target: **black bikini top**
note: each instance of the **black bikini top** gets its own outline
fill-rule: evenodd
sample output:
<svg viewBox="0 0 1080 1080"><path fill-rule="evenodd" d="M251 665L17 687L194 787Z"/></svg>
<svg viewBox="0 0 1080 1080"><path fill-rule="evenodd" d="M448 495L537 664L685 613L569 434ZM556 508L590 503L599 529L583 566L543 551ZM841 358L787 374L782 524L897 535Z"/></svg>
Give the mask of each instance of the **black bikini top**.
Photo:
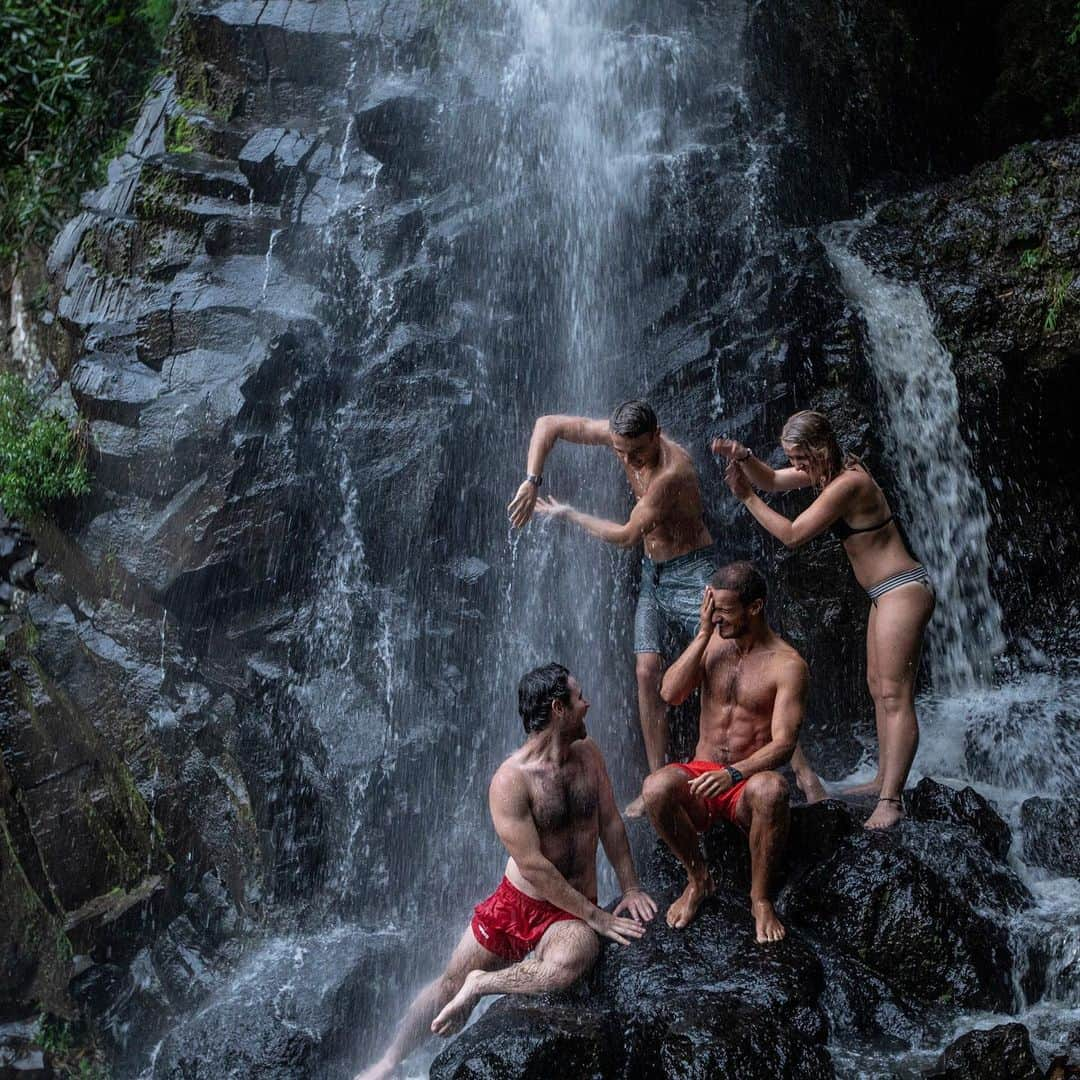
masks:
<svg viewBox="0 0 1080 1080"><path fill-rule="evenodd" d="M893 515L891 514L879 523L865 527L851 527L842 518L833 523L829 530L836 539L842 542L854 534L876 531L884 527L893 521Z"/></svg>

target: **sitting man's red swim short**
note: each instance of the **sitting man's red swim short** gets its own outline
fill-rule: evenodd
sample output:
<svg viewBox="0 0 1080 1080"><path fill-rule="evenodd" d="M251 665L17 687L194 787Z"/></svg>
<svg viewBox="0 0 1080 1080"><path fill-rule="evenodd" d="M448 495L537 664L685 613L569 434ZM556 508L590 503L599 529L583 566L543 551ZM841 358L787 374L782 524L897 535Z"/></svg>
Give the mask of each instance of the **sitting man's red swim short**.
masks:
<svg viewBox="0 0 1080 1080"><path fill-rule="evenodd" d="M701 799L709 816L704 831L706 831L719 816L742 828L737 818L738 803L748 780L744 779L733 784L728 790L717 796ZM673 764L673 766L689 774L691 780L705 773L725 768L725 763L696 760L690 762Z"/></svg>
<svg viewBox="0 0 1080 1080"><path fill-rule="evenodd" d="M517 888L504 876L495 892L475 907L471 927L474 936L479 944L505 960L516 963L534 949L550 926L561 921L579 918L542 899L531 897Z"/></svg>

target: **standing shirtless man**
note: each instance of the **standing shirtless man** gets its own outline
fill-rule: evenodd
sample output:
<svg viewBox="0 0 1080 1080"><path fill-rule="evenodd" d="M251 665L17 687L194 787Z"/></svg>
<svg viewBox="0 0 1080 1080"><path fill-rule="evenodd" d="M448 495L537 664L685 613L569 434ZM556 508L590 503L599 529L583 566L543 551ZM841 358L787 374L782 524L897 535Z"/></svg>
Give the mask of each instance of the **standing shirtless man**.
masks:
<svg viewBox="0 0 1080 1080"><path fill-rule="evenodd" d="M600 935L624 945L641 936L658 909L639 884L629 846L601 753L587 735L584 719L589 706L576 679L563 666L552 663L527 673L518 684L518 704L527 739L496 771L489 789L490 809L496 832L509 854L504 878L494 893L480 904L442 974L424 988L412 1002L382 1058L354 1080L384 1080L431 1033L445 1037L461 1029L481 998L492 993L540 994L567 988L590 968L598 953ZM624 895L611 914L597 907L596 851L600 842L619 880Z"/></svg>
<svg viewBox="0 0 1080 1080"><path fill-rule="evenodd" d="M704 522L698 475L688 452L661 432L655 412L645 401L631 400L616 406L609 421L562 415L541 416L535 423L528 452L526 477L507 508L512 525L521 528L535 512L567 519L603 541L628 549L644 542L640 591L635 618L634 640L639 713L649 770L654 772L665 764L668 738L667 706L659 693L663 667L662 646L666 624L679 631L685 641L696 631L701 594L714 568L713 540ZM637 502L625 525L590 515L552 498L538 499L545 462L555 443L559 440L612 448L623 467ZM640 795L626 809L627 816L640 816L645 810Z"/></svg>
<svg viewBox="0 0 1080 1080"><path fill-rule="evenodd" d="M699 740L693 762L666 766L649 776L644 785L645 804L655 829L687 870L687 888L668 910L667 923L674 928L686 927L695 916L701 903L715 889L698 838L720 816L748 832L751 855L751 904L758 943L777 941L786 934L770 899L770 878L786 841L789 819L787 782L776 770L793 756L803 718L808 679L808 667L796 651L772 631L765 619L766 582L749 562L735 562L716 571L700 604L700 626L692 643L666 673L660 693L672 705L682 703L698 685L702 686Z"/></svg>

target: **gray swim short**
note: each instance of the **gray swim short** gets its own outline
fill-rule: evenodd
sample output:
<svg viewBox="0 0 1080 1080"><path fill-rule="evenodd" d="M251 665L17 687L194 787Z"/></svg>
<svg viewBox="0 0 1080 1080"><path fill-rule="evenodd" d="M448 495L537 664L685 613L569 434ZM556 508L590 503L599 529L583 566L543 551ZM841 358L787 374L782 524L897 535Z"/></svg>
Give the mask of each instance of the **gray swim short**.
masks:
<svg viewBox="0 0 1080 1080"><path fill-rule="evenodd" d="M697 632L704 590L716 567L716 551L711 545L659 563L643 557L639 597L635 615L634 652L673 655L672 650L681 651Z"/></svg>

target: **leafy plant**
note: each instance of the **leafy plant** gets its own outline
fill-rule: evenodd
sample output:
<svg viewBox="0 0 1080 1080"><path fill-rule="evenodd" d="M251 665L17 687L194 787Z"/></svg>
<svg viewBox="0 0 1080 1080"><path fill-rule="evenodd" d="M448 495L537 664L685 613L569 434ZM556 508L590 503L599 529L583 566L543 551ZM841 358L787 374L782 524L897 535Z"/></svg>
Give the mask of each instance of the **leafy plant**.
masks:
<svg viewBox="0 0 1080 1080"><path fill-rule="evenodd" d="M78 1042L72 1025L62 1019L43 1013L39 1016L36 1040L42 1049L52 1054L67 1054L75 1048Z"/></svg>
<svg viewBox="0 0 1080 1080"><path fill-rule="evenodd" d="M98 153L109 145L111 134L126 125L157 64L174 0L5 0L0 7L0 144L5 147L4 165L0 166L0 259L11 260L30 242L46 242L75 204L79 193L99 176Z"/></svg>
<svg viewBox="0 0 1080 1080"><path fill-rule="evenodd" d="M1044 328L1048 333L1056 330L1060 316L1066 302L1068 294L1074 280L1074 273L1066 270L1058 273L1052 280L1050 286L1050 304L1044 322Z"/></svg>
<svg viewBox="0 0 1080 1080"><path fill-rule="evenodd" d="M90 486L84 451L78 435L58 412L44 410L26 385L12 374L0 375L0 503L7 514L16 519L29 520L43 515L52 503L62 498L88 493Z"/></svg>
<svg viewBox="0 0 1080 1080"><path fill-rule="evenodd" d="M1070 45L1076 45L1080 44L1080 0L1077 0L1073 15L1072 23L1069 31L1067 34L1066 39Z"/></svg>
<svg viewBox="0 0 1080 1080"><path fill-rule="evenodd" d="M1019 266L1022 271L1032 271L1037 270L1041 263L1043 258L1043 253L1041 248L1035 247L1026 250L1022 252L1019 260Z"/></svg>

